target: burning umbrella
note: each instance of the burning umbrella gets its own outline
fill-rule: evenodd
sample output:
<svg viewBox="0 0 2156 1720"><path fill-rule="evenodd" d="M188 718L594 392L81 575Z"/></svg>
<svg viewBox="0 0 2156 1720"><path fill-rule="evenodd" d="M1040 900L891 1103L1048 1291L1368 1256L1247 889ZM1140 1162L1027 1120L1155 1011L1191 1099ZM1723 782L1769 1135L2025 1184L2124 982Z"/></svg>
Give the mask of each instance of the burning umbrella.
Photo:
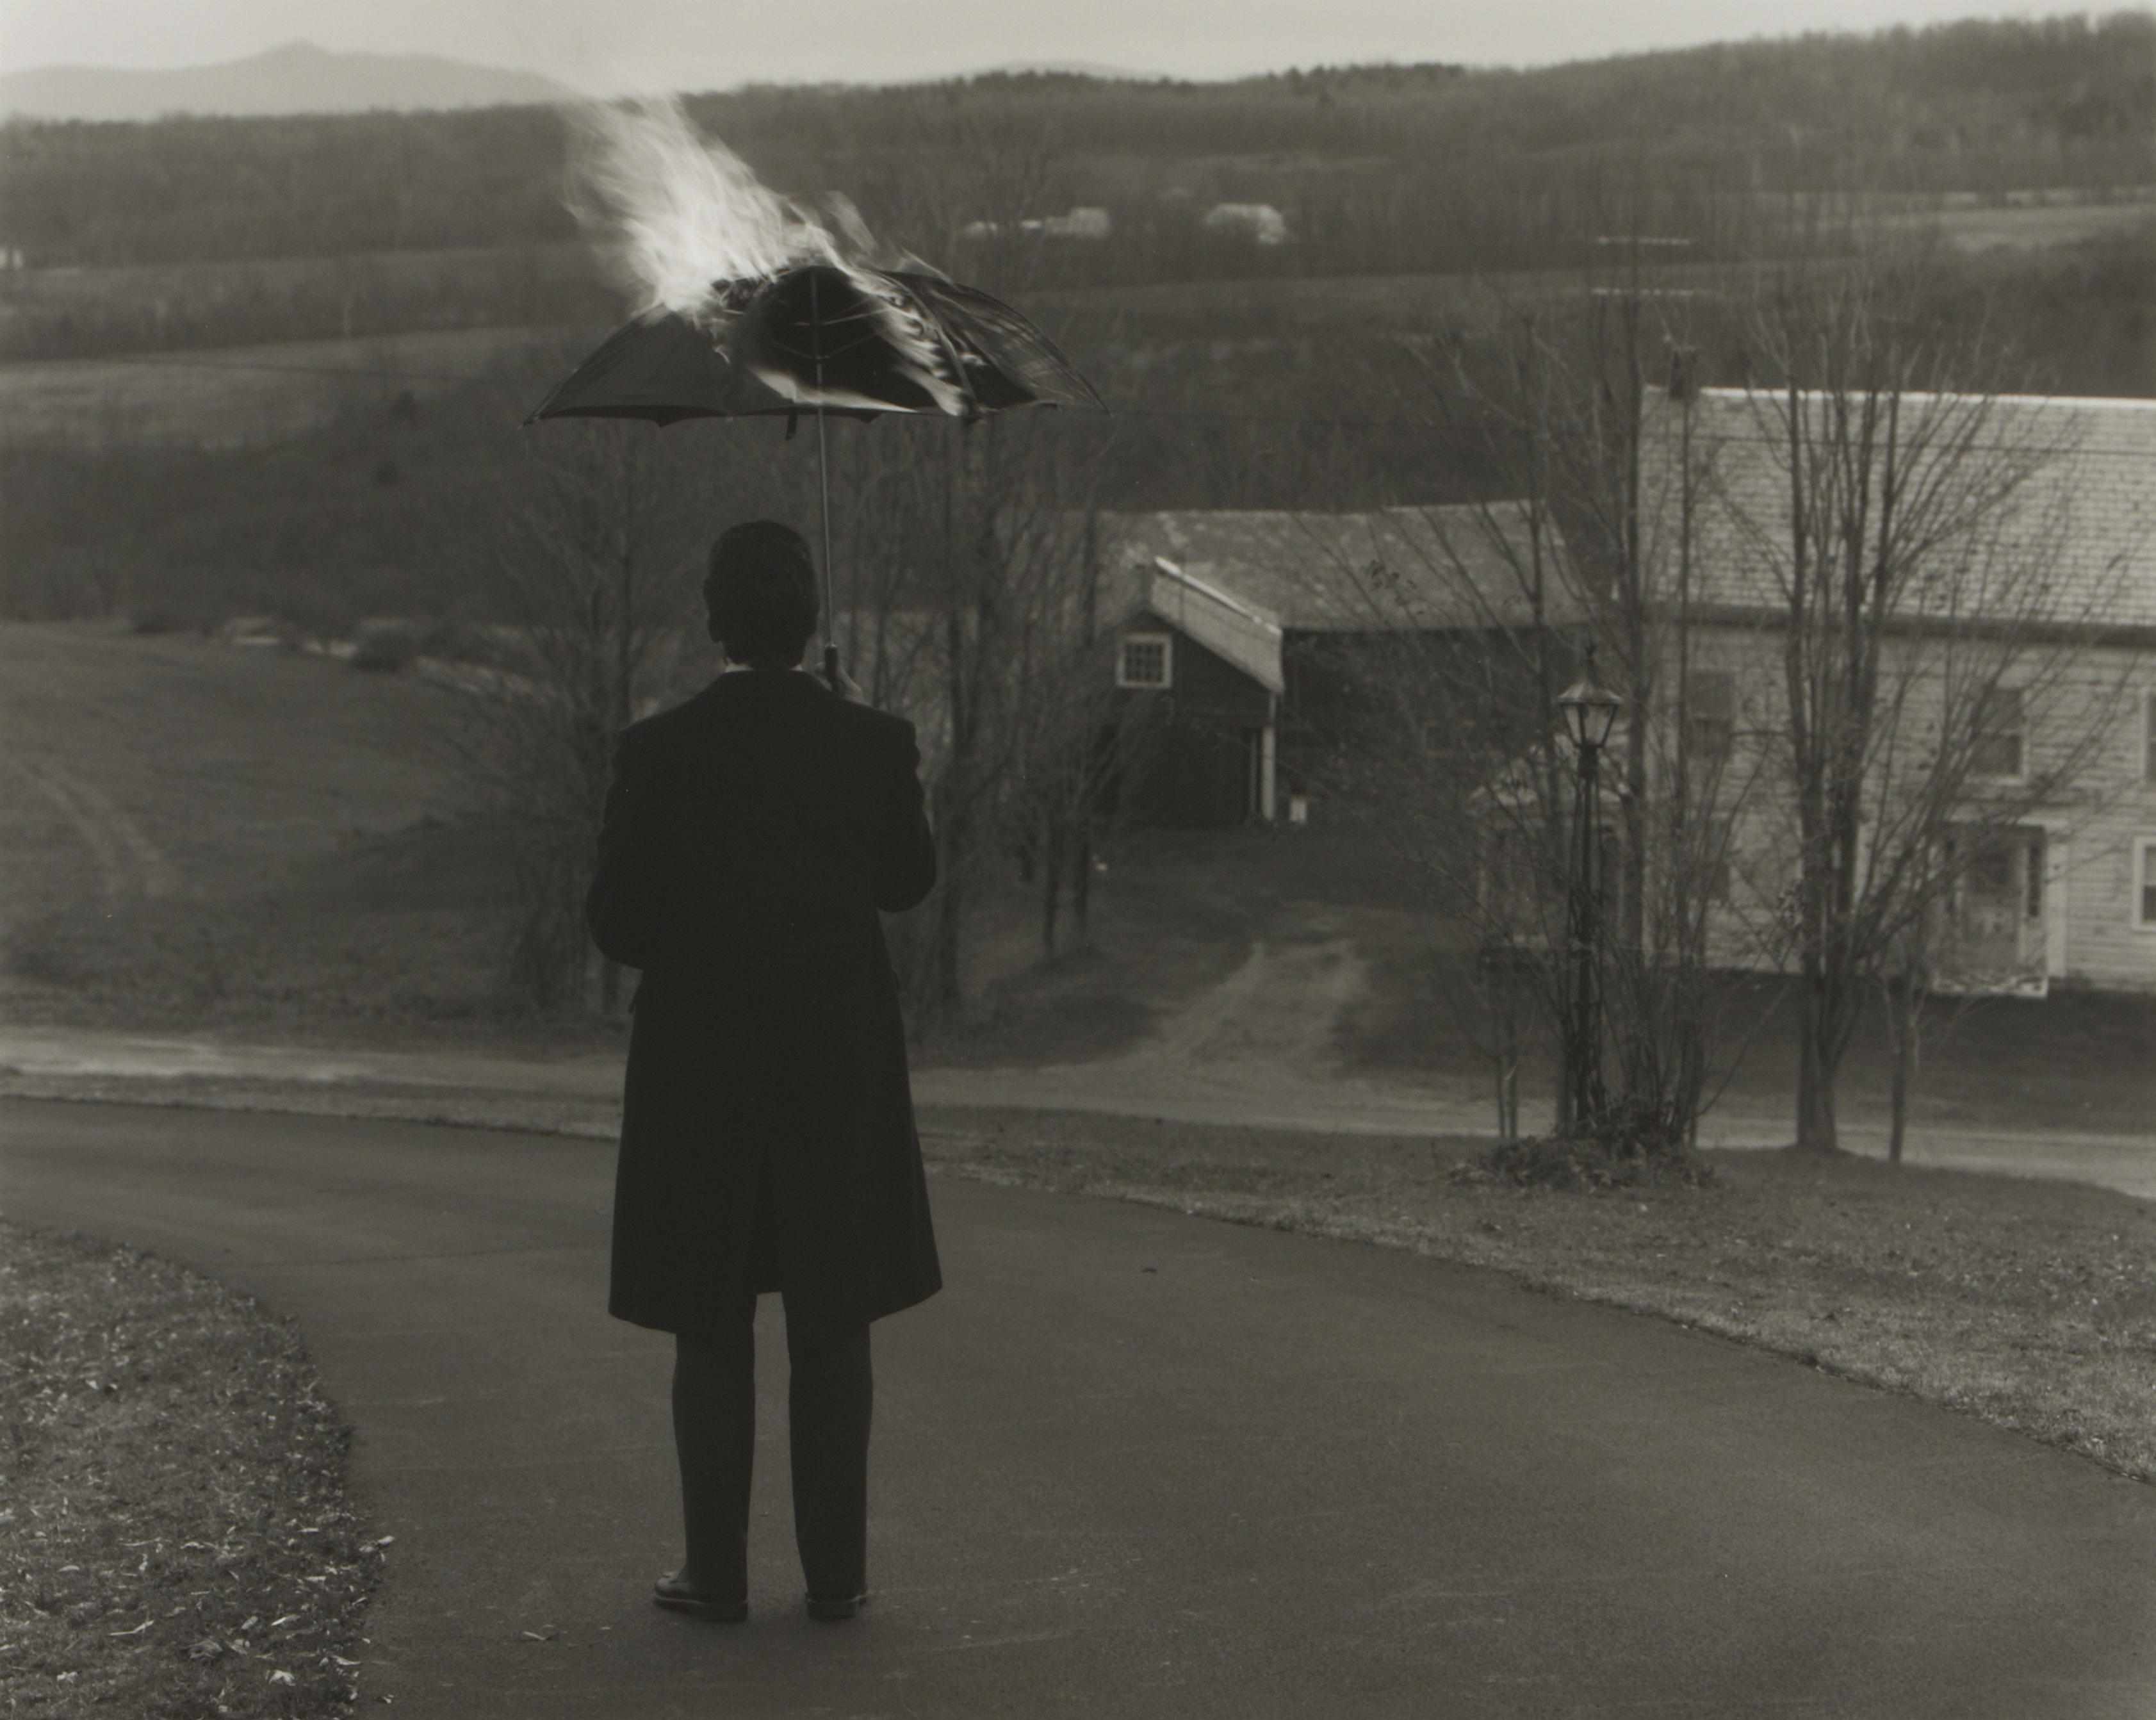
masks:
<svg viewBox="0 0 2156 1720"><path fill-rule="evenodd" d="M886 412L942 414L969 422L1013 406L1101 405L1096 392L1044 332L1004 301L917 264L886 269L847 253L819 221L764 188L732 152L696 139L677 105L649 103L639 112L606 109L587 117L602 148L584 170L617 228L616 263L649 299L646 308L601 345L528 416L526 424L564 417L634 418L663 426L691 417L786 416L789 436L802 412L815 414L824 577L825 675L837 685L838 652L828 639L834 605L826 420L831 413L867 420ZM857 254L873 245L857 217L842 208L839 220Z"/></svg>

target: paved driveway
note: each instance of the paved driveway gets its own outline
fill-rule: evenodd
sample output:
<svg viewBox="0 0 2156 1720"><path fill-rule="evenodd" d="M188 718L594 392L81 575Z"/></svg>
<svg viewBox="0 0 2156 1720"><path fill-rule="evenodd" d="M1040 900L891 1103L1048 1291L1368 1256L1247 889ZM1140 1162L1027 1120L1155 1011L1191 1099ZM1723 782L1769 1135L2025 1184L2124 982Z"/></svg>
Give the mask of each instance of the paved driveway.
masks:
<svg viewBox="0 0 2156 1720"><path fill-rule="evenodd" d="M204 1035L164 1035L0 1024L0 1097L89 1096L481 1122L613 1137L619 1126L623 1063L618 1053L488 1057L455 1049L435 1052L264 1045ZM913 1091L923 1107L1096 1112L1181 1122L1378 1134L1484 1134L1492 1127L1486 1095L1440 1092L1343 1076L1260 1067L1243 1057L1211 1063L1147 1049L1088 1065L916 1069ZM2086 1182L2156 1199L2156 1129L2135 1136L1933 1125L1913 1127L1907 1155L1912 1164ZM1780 1147L1791 1138L1787 1112L1744 1114L1716 1109L1702 1123L1702 1143L1722 1148ZM1883 1158L1887 1130L1875 1119L1845 1116L1842 1142L1851 1150ZM1529 1130L1548 1126L1548 1106L1529 1103L1524 1120Z"/></svg>
<svg viewBox="0 0 2156 1720"><path fill-rule="evenodd" d="M2156 1714L2156 1492L1979 1424L1662 1323L1527 1293L1493 1276L1386 1250L1212 1224L1156 1209L939 1179L934 1188L949 1289L879 1327L870 1615L843 1630L802 1619L786 1509L783 1347L767 1305L750 1624L707 1627L652 1610L646 1585L675 1554L664 1341L602 1313L611 1152L603 1142L317 1118L0 1101L0 1211L160 1250L253 1290L301 1321L331 1394L357 1425L354 1482L374 1532L396 1535L362 1687L418 1720L684 1716L1794 1716L2088 1720Z"/></svg>

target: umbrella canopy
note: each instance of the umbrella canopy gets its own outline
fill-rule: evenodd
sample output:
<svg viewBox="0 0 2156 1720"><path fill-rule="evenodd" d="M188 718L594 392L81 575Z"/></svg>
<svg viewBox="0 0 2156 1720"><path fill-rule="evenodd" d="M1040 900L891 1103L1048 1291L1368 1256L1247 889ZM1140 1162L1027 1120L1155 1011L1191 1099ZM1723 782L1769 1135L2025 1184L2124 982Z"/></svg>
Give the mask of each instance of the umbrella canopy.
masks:
<svg viewBox="0 0 2156 1720"><path fill-rule="evenodd" d="M573 417L622 418L649 421L662 427L689 418L797 413L799 409L730 361L712 338L677 312L661 308L644 312L614 332L547 396L524 422Z"/></svg>
<svg viewBox="0 0 2156 1720"><path fill-rule="evenodd" d="M971 420L988 413L1029 404L1101 406L1097 394L1045 334L1011 306L984 292L925 273L814 263L791 268L764 281L716 283L711 300L692 316L662 308L644 313L615 332L548 396L525 422L573 416L635 418L663 425L686 418L829 412L864 418L885 412L943 414Z"/></svg>
<svg viewBox="0 0 2156 1720"><path fill-rule="evenodd" d="M806 263L755 280L717 281L690 315L664 308L647 311L611 336L526 418L526 424L567 417L627 418L664 426L689 418L780 414L817 416L826 629L834 611L828 452L822 432L829 413L870 419L884 412L949 415L970 423L988 413L1024 405L1102 405L1096 393L1049 337L1014 308L986 293L926 272L886 271L853 264ZM826 634L824 671L834 689L840 685L838 652Z"/></svg>

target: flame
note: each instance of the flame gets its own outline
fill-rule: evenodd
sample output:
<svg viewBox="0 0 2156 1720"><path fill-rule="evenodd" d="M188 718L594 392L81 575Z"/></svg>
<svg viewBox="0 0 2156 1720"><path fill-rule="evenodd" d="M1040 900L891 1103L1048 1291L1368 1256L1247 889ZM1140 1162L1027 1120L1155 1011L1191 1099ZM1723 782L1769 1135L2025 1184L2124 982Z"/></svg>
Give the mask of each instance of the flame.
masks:
<svg viewBox="0 0 2156 1720"><path fill-rule="evenodd" d="M691 317L712 310L716 283L771 278L789 266L813 260L844 264L838 244L821 222L796 202L764 187L742 160L722 143L698 135L677 100L669 96L573 109L569 206L622 285L643 299L639 311L663 307ZM849 208L839 218L849 232L860 220Z"/></svg>

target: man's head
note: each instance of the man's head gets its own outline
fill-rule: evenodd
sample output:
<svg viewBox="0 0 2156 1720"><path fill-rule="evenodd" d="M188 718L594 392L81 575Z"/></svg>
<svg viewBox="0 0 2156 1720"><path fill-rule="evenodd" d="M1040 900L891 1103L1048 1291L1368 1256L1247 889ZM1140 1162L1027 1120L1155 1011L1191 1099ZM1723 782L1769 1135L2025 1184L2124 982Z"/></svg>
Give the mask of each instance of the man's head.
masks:
<svg viewBox="0 0 2156 1720"><path fill-rule="evenodd" d="M710 634L732 660L757 668L791 668L798 665L819 621L819 605L814 571L808 547L798 531L775 521L760 520L732 526L713 543L703 588Z"/></svg>

